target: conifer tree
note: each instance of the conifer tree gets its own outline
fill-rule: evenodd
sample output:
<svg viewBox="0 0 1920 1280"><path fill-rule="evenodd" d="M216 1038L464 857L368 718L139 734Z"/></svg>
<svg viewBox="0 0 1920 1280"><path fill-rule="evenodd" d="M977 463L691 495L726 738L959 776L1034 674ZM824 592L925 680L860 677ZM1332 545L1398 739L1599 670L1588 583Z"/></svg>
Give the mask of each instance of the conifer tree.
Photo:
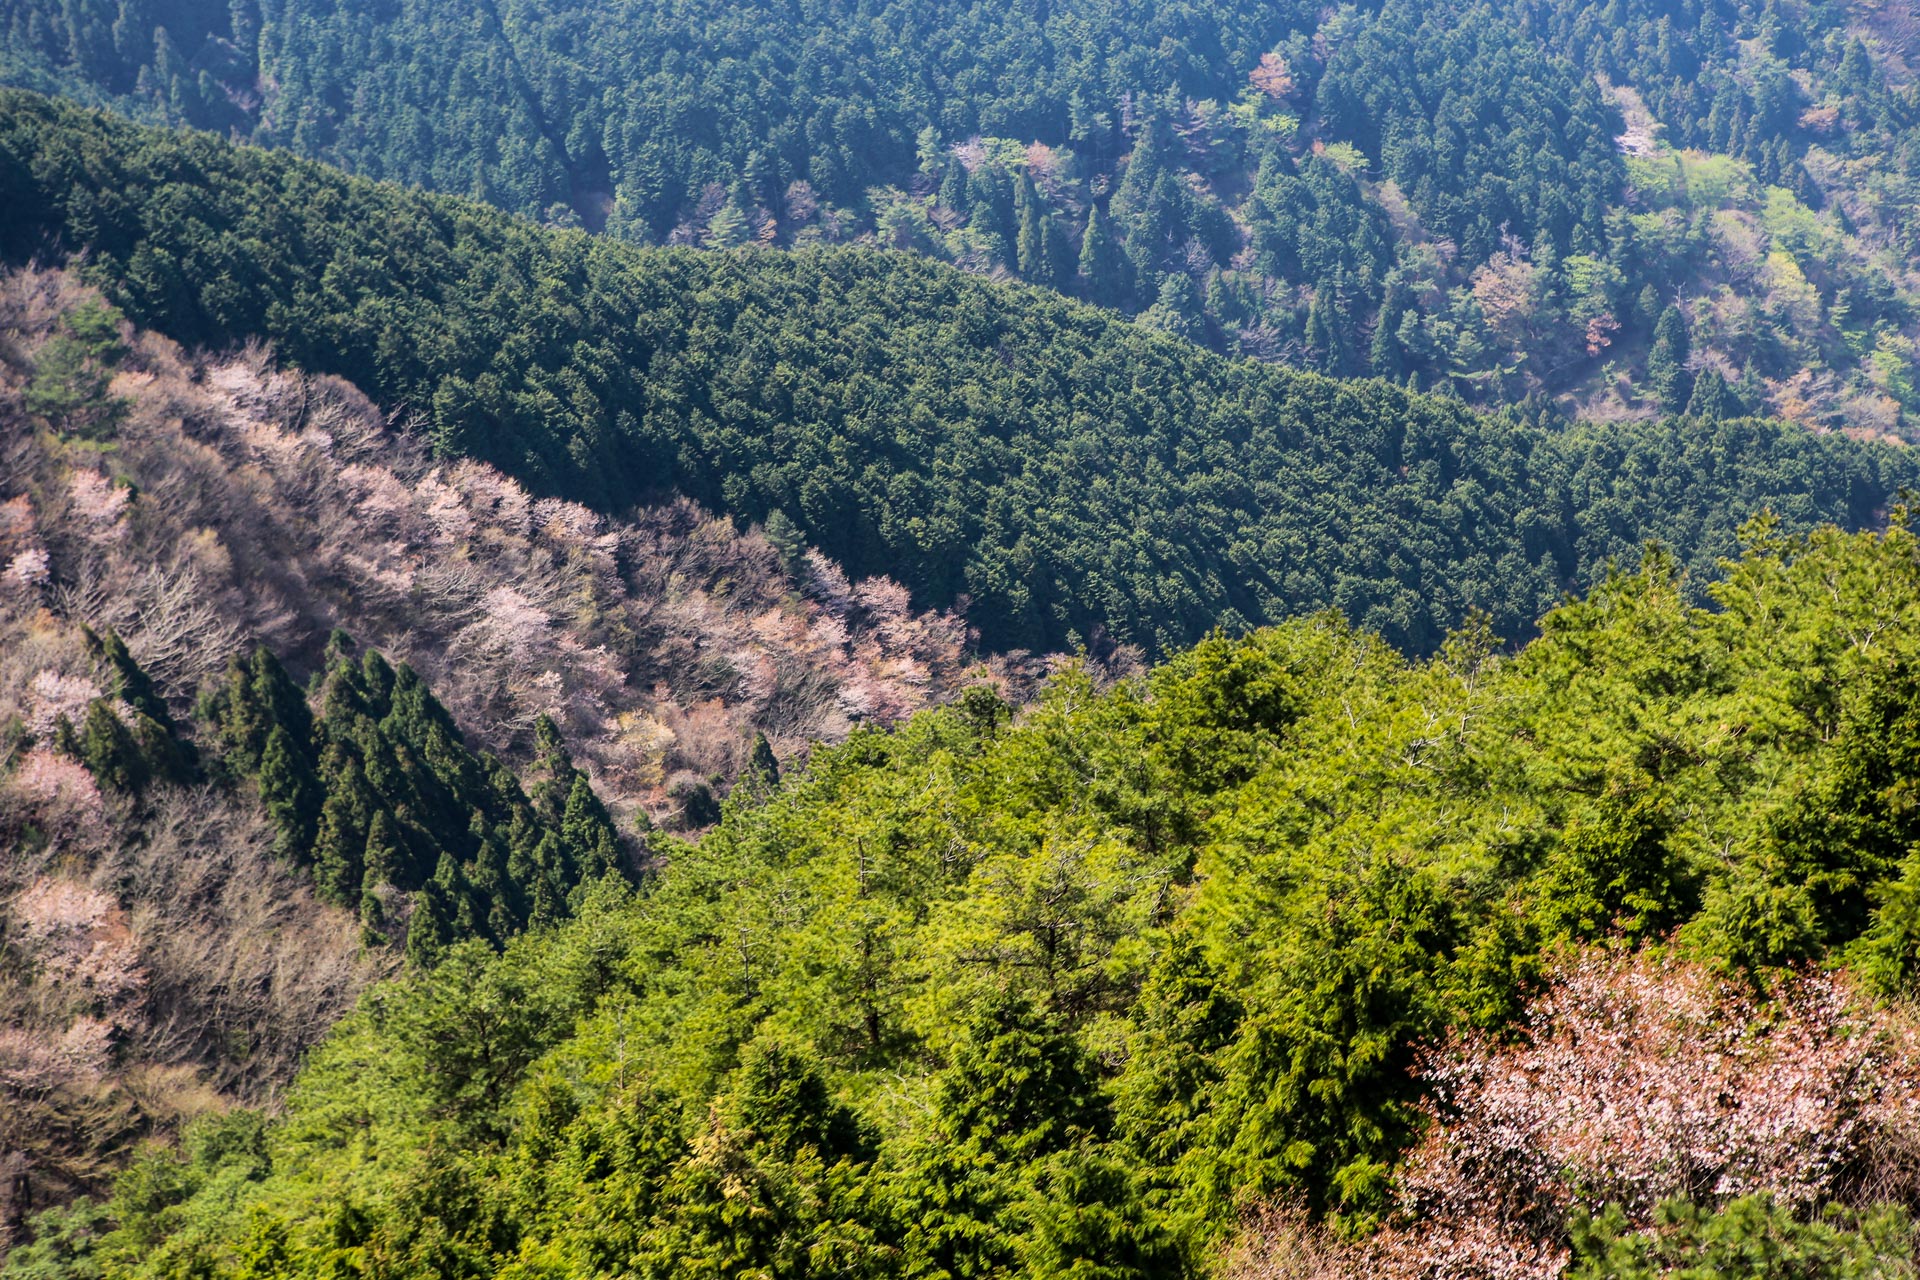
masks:
<svg viewBox="0 0 1920 1280"><path fill-rule="evenodd" d="M998 264L1016 266L1016 249L1018 234L1013 208L1012 186L1003 170L994 164L983 164L970 175L968 225Z"/></svg>
<svg viewBox="0 0 1920 1280"><path fill-rule="evenodd" d="M495 831L508 848L510 873L518 883L529 883L539 865L538 848L545 833L538 817L506 767L495 760L495 792L510 797L505 820Z"/></svg>
<svg viewBox="0 0 1920 1280"><path fill-rule="evenodd" d="M52 736L54 750L60 754L74 760L84 762L84 751L78 734L68 716L63 712L55 717Z"/></svg>
<svg viewBox="0 0 1920 1280"><path fill-rule="evenodd" d="M778 554L788 574L797 575L803 566L806 549L805 534L781 508L774 508L768 514L762 528L763 534Z"/></svg>
<svg viewBox="0 0 1920 1280"><path fill-rule="evenodd" d="M364 941L367 946L384 945L387 940L386 894L393 888L397 868L401 865L402 855L398 834L392 819L383 809L375 812L368 826L367 843L363 854L359 906Z"/></svg>
<svg viewBox="0 0 1920 1280"><path fill-rule="evenodd" d="M1075 254L1070 240L1059 218L1049 210L1042 217L1042 255L1041 282L1052 288L1064 291L1072 285L1077 265Z"/></svg>
<svg viewBox="0 0 1920 1280"><path fill-rule="evenodd" d="M1103 1137L1109 1122L1091 1066L1074 1038L1017 993L996 993L985 997L970 1015L965 1035L937 1086L933 1105L936 1139L912 1179L913 1221L906 1244L915 1265L956 1276L1016 1272L1036 1204L1019 1204L1034 1185L1021 1175L1039 1171L1046 1158Z"/></svg>
<svg viewBox="0 0 1920 1280"><path fill-rule="evenodd" d="M362 945L368 948L384 947L390 940L387 929L389 923L383 895L385 891L382 886L370 883L371 877L362 883L358 912L361 928Z"/></svg>
<svg viewBox="0 0 1920 1280"><path fill-rule="evenodd" d="M1342 349L1338 316L1334 310L1328 289L1322 288L1317 291L1308 313L1305 333L1308 347L1317 366L1325 372L1340 373Z"/></svg>
<svg viewBox="0 0 1920 1280"><path fill-rule="evenodd" d="M1115 1084L1116 1127L1122 1139L1137 1152L1143 1164L1171 1171L1179 1157L1202 1136L1221 1073L1212 1055L1232 1041L1243 1014L1242 1006L1191 936L1176 933L1156 961L1141 994L1139 1024L1123 1075Z"/></svg>
<svg viewBox="0 0 1920 1280"><path fill-rule="evenodd" d="M150 778L148 763L138 742L105 699L94 699L90 704L78 741L80 757L101 786L134 796L144 790Z"/></svg>
<svg viewBox="0 0 1920 1280"><path fill-rule="evenodd" d="M714 1111L695 1148L703 1154L682 1162L667 1180L645 1273L777 1276L845 1275L874 1276L889 1274L898 1252L870 1226L873 1189L865 1185L873 1154L851 1111L836 1102L812 1056L774 1043L748 1045L731 1095Z"/></svg>
<svg viewBox="0 0 1920 1280"><path fill-rule="evenodd" d="M379 807L358 756L348 755L342 768L327 778L326 795L321 811L314 848L314 872L317 885L323 897L344 906L357 906L364 875L363 861L372 820Z"/></svg>
<svg viewBox="0 0 1920 1280"><path fill-rule="evenodd" d="M363 885L373 887L393 885L403 865L403 850L398 829L391 816L384 810L375 810L368 824L366 844L362 859Z"/></svg>
<svg viewBox="0 0 1920 1280"><path fill-rule="evenodd" d="M1697 904L1697 875L1682 854L1670 848L1671 821L1655 785L1646 779L1618 780L1590 811L1571 821L1542 870L1538 918L1547 935L1586 941L1613 934L1634 941L1663 933Z"/></svg>
<svg viewBox="0 0 1920 1280"><path fill-rule="evenodd" d="M531 888L527 927L532 930L541 930L549 928L560 922L565 917L565 903L555 891L550 876L537 873L530 878Z"/></svg>
<svg viewBox="0 0 1920 1280"><path fill-rule="evenodd" d="M230 660L223 685L203 704L202 713L214 725L227 768L245 775L260 770L268 741L275 727L285 728L283 747L288 759L311 771L313 764L313 720L304 694L267 646L258 646L244 662L237 656Z"/></svg>
<svg viewBox="0 0 1920 1280"><path fill-rule="evenodd" d="M1130 263L1114 240L1108 215L1101 205L1095 204L1090 213L1078 262L1078 288L1083 297L1101 306L1116 307L1123 305L1130 291L1128 279Z"/></svg>
<svg viewBox="0 0 1920 1280"><path fill-rule="evenodd" d="M757 784L771 790L779 785L781 773L778 761L764 732L756 730L747 767L742 776L753 779Z"/></svg>
<svg viewBox="0 0 1920 1280"><path fill-rule="evenodd" d="M464 870L450 852L442 851L432 881L448 907L453 939L486 938L485 913L476 900L472 885Z"/></svg>
<svg viewBox="0 0 1920 1280"><path fill-rule="evenodd" d="M1190 276L1183 272L1168 272L1160 284L1156 301L1140 318L1140 324L1195 342L1203 342L1207 334L1200 296Z"/></svg>
<svg viewBox="0 0 1920 1280"><path fill-rule="evenodd" d="M379 735L384 754L392 757L391 782L376 780L377 787L395 803L404 790L411 819L443 843L465 834L473 811L485 811L499 818L498 804L481 761L466 748L452 719L410 666L403 663L395 670L388 714L381 724Z"/></svg>
<svg viewBox="0 0 1920 1280"><path fill-rule="evenodd" d="M1689 415L1711 422L1738 415L1738 407L1723 375L1716 369L1708 368L1696 378L1685 412Z"/></svg>
<svg viewBox="0 0 1920 1280"><path fill-rule="evenodd" d="M375 721L383 720L391 710L391 701L397 674L381 652L370 648L364 656L359 668L359 679L355 688L363 700L363 713Z"/></svg>
<svg viewBox="0 0 1920 1280"><path fill-rule="evenodd" d="M944 208L958 212L965 210L969 203L968 173L964 165L956 159L948 164L939 189L938 202Z"/></svg>
<svg viewBox="0 0 1920 1280"><path fill-rule="evenodd" d="M1111 212L1118 226L1124 228L1127 250L1143 277L1154 270L1166 215L1160 179L1167 176L1163 127L1158 120L1149 120L1141 128L1114 196Z"/></svg>
<svg viewBox="0 0 1920 1280"><path fill-rule="evenodd" d="M756 732L747 764L741 771L728 795L728 804L754 806L764 803L776 793L779 787L780 773L778 762L763 732Z"/></svg>
<svg viewBox="0 0 1920 1280"><path fill-rule="evenodd" d="M484 909L484 935L498 944L503 944L519 932L526 918L527 912L521 901L520 886L514 884L508 872L507 853L496 839L484 838L480 841L467 878L476 914Z"/></svg>
<svg viewBox="0 0 1920 1280"><path fill-rule="evenodd" d="M406 940L406 952L409 963L419 968L426 969L434 967L455 939L454 911L437 876L416 892Z"/></svg>
<svg viewBox="0 0 1920 1280"><path fill-rule="evenodd" d="M1636 301L1636 318L1638 322L1648 326L1656 326L1662 311L1657 292L1652 284L1642 286Z"/></svg>
<svg viewBox="0 0 1920 1280"><path fill-rule="evenodd" d="M1690 338L1685 318L1677 305L1670 304L1661 314L1648 360L1648 378L1662 409L1671 413L1680 412L1689 399L1692 388L1692 375L1686 367L1691 355Z"/></svg>
<svg viewBox="0 0 1920 1280"><path fill-rule="evenodd" d="M248 679L252 695L272 723L285 726L293 744L304 751L310 749L313 733L313 719L305 694L270 649L263 645L257 647L248 662Z"/></svg>
<svg viewBox="0 0 1920 1280"><path fill-rule="evenodd" d="M121 699L137 711L157 722L171 734L176 728L165 702L144 670L135 662L121 637L111 627L102 635L87 627L82 627L83 637L95 655L109 664L114 673L115 691Z"/></svg>
<svg viewBox="0 0 1920 1280"><path fill-rule="evenodd" d="M574 770L557 725L550 717L543 715L535 723L535 737L536 765L546 775L532 787L531 801L538 815L550 825L558 825L563 818L566 802L571 792Z"/></svg>
<svg viewBox="0 0 1920 1280"><path fill-rule="evenodd" d="M1403 285L1394 284L1389 286L1376 320L1368 354L1369 371L1375 376L1395 380L1401 379L1406 372L1403 348L1398 340L1398 331L1404 317L1411 314Z"/></svg>
<svg viewBox="0 0 1920 1280"><path fill-rule="evenodd" d="M1039 283L1051 283L1044 279L1045 240L1042 225L1046 212L1029 173L1023 168L1018 174L1014 184L1014 200L1017 229L1017 269L1023 278Z"/></svg>
<svg viewBox="0 0 1920 1280"><path fill-rule="evenodd" d="M302 865L311 862L325 796L306 751L301 749L294 734L285 723L273 724L259 759L258 781L262 801L276 827L276 851Z"/></svg>
<svg viewBox="0 0 1920 1280"><path fill-rule="evenodd" d="M192 750L182 739L165 701L148 675L132 657L121 637L111 627L101 635L83 626L83 636L95 657L107 663L113 673L113 690L132 712L131 734L146 780L179 783L189 781L196 770Z"/></svg>
<svg viewBox="0 0 1920 1280"><path fill-rule="evenodd" d="M594 880L615 871L620 859L617 835L611 818L602 803L592 790L585 775L576 771L562 817L561 836L571 853L579 884Z"/></svg>
<svg viewBox="0 0 1920 1280"><path fill-rule="evenodd" d="M332 673L341 663L350 661L357 644L349 633L340 628L335 628L330 631L323 653L322 665L325 672Z"/></svg>
<svg viewBox="0 0 1920 1280"><path fill-rule="evenodd" d="M221 755L221 763L231 772L243 775L255 770L270 727L262 708L252 699L246 663L236 654L229 658L224 680L204 697L198 707L200 717L212 731Z"/></svg>
<svg viewBox="0 0 1920 1280"><path fill-rule="evenodd" d="M751 236L751 228L746 214L738 204L730 200L710 218L705 235L707 245L714 248L734 248L746 243Z"/></svg>
<svg viewBox="0 0 1920 1280"><path fill-rule="evenodd" d="M131 731L150 781L180 784L190 781L193 775L192 758L189 748L168 728L138 710L134 710Z"/></svg>

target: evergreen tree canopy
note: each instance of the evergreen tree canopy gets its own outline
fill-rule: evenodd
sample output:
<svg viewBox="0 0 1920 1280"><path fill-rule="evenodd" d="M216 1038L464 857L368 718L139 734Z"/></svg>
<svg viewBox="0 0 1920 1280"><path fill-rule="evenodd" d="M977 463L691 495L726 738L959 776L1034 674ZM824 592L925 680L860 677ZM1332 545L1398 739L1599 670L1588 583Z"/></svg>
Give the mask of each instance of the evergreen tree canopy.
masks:
<svg viewBox="0 0 1920 1280"><path fill-rule="evenodd" d="M573 919L494 949L475 939L472 867L444 849L412 917L409 950L430 961L371 995L317 1053L262 1142L151 1152L87 1233L54 1215L27 1260L68 1256L117 1278L242 1274L259 1257L280 1277L333 1276L376 1254L393 1277L458 1274L1139 1277L1204 1274L1247 1203L1274 1196L1363 1233L1423 1123L1427 1053L1454 1035L1504 1036L1560 948L1596 937L1617 956L1648 943L1708 963L1760 993L1812 962L1849 964L1888 995L1911 994L1920 726L1920 540L1899 520L1885 534L1788 536L1761 520L1699 608L1671 558L1656 553L1547 615L1527 647L1503 653L1482 627L1455 634L1433 659L1413 662L1328 615L1204 643L1105 691L1071 667L1009 726L983 696L817 752L764 803L738 806L640 893L609 877L583 889ZM1749 1247L1897 1257L1905 1218L1787 1215L1708 1186L1641 1232L1597 1206L1560 1224L1577 1274L1667 1274L1674 1260L1746 1258ZM351 708L403 703L404 673L369 662L334 671L320 733L358 738ZM1794 920L1800 933L1768 952L1766 923ZM1721 1028L1735 1049L1759 1028Z"/></svg>
<svg viewBox="0 0 1920 1280"><path fill-rule="evenodd" d="M779 512L853 575L890 574L928 605L971 599L970 618L988 647L1041 649L1126 642L1161 652L1206 633L1333 606L1411 651L1426 652L1473 609L1513 637L1568 587L1595 579L1607 559L1658 538L1698 570L1732 549L1736 522L1767 505L1793 528L1869 522L1913 472L1906 454L1747 420L1547 430L1376 384L1343 384L1223 359L1038 291L983 281L909 256L852 251L783 254L656 251L528 224L463 202L358 181L282 155L135 128L26 94L0 98L0 248L9 256L86 251L89 271L135 318L192 343L269 339L301 365L345 375L387 403L421 413L442 453L483 457L545 491L610 505L677 490L751 522ZM1146 181L1115 193L1116 221L1175 217L1179 186ZM1192 281L1154 269L1139 280L1178 312L1192 307ZM1324 364L1347 369L1361 358L1331 324L1320 329ZM1490 324L1472 293L1460 291L1457 331L1468 336ZM1336 269L1317 289L1328 310L1353 277Z"/></svg>

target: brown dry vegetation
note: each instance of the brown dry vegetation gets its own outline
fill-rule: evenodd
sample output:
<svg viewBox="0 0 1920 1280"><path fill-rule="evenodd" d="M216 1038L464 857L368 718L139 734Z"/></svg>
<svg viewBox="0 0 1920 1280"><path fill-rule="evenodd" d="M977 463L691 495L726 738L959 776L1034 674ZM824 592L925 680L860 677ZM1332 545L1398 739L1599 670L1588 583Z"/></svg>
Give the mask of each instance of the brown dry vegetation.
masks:
<svg viewBox="0 0 1920 1280"><path fill-rule="evenodd" d="M942 700L960 683L983 677L1022 686L1043 664L1018 659L971 664L965 621L951 613L914 613L904 588L883 578L854 583L815 552L790 571L766 539L678 500L612 522L574 503L533 498L514 481L478 462L439 463L345 382L282 370L260 349L221 358L195 358L153 334L128 334L131 351L111 388L126 403L110 452L62 444L19 411L19 386L30 354L82 292L67 275L21 273L0 285L0 330L14 351L0 386L0 571L36 548L49 555L45 584L14 582L8 605L116 628L170 698L185 700L237 650L263 641L303 673L335 627L414 665L475 741L515 758L541 714L553 715L604 797L620 809L669 814L668 782L679 773L730 780L759 729L784 759L865 722L889 723ZM37 672L9 672L0 689L20 687Z"/></svg>
<svg viewBox="0 0 1920 1280"><path fill-rule="evenodd" d="M1910 1008L1876 1003L1845 971L1781 974L1767 999L1699 964L1668 957L1596 950L1567 957L1529 1009L1518 1042L1471 1035L1426 1059L1429 1128L1395 1179L1392 1212L1381 1230L1358 1241L1343 1240L1284 1205L1263 1205L1250 1216L1222 1262L1229 1280L1554 1280L1569 1262L1565 1228L1572 1213L1618 1205L1635 1228L1648 1225L1660 1201L1679 1197L1707 1206L1758 1193L1805 1212L1824 1204L1914 1203L1920 1184L1920 1028Z"/></svg>
<svg viewBox="0 0 1920 1280"><path fill-rule="evenodd" d="M204 358L130 328L109 390L119 406L106 444L60 434L24 407L37 356L87 291L62 272L23 272L0 278L0 1249L28 1206L102 1185L134 1143L209 1108L270 1102L310 1046L395 959L365 948L352 914L318 901L306 876L272 857L272 829L250 795L205 787L153 791L137 802L99 790L86 769L47 745L58 715L77 723L113 681L80 629L113 627L179 711L237 654L264 642L304 674L336 627L416 667L476 744L520 757L541 714L554 716L603 796L622 811L673 819L677 794L735 777L759 729L787 759L862 722L893 722L980 678L1019 690L1046 664L1016 659L974 664L960 617L912 612L904 589L884 579L853 583L816 553L788 565L769 542L678 501L611 522L575 504L532 498L513 481L478 463L439 464L347 383L280 370L264 350Z"/></svg>

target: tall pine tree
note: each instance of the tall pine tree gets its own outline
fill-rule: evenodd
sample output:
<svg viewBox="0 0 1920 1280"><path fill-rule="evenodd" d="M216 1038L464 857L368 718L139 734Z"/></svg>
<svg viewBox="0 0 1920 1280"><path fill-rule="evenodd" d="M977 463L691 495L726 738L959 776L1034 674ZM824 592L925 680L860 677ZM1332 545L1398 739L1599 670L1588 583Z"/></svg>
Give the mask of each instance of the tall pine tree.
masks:
<svg viewBox="0 0 1920 1280"><path fill-rule="evenodd" d="M1691 356L1690 336L1685 318L1677 305L1670 304L1663 311L1656 326L1654 340L1648 358L1648 379L1660 406L1665 412L1678 413L1685 407L1692 390L1692 375L1687 366Z"/></svg>
<svg viewBox="0 0 1920 1280"><path fill-rule="evenodd" d="M1124 305L1131 291L1130 262L1115 240L1109 217L1104 208L1096 203L1090 212L1078 262L1078 288L1082 296L1098 305L1118 308Z"/></svg>

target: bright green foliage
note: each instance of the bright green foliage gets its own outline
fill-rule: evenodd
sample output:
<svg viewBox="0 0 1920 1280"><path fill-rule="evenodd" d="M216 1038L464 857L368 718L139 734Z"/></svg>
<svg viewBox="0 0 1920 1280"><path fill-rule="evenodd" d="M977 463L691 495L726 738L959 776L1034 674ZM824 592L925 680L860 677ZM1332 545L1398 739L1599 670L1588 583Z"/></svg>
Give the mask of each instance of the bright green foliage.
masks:
<svg viewBox="0 0 1920 1280"><path fill-rule="evenodd" d="M1745 420L1552 429L1469 413L1458 401L1222 360L1056 296L981 280L914 257L853 251L722 254L664 251L534 226L463 202L361 182L292 158L134 128L27 95L7 94L0 110L0 250L11 256L87 250L92 274L133 316L183 341L220 346L258 336L301 365L344 375L384 402L420 412L441 452L483 457L544 491L613 506L672 488L751 522L777 511L852 575L891 574L927 605L971 597L968 616L988 647L1043 650L1122 641L1163 653L1220 626L1265 623L1330 606L1403 648L1428 653L1473 610L1489 613L1499 635L1517 637L1568 588L1596 580L1606 560L1658 537L1700 573L1735 548L1733 525L1767 504L1793 529L1869 523L1916 467L1905 453ZM1129 248L1192 236L1189 187L1152 159L1180 142L1149 129L1111 202L1114 223L1135 228ZM1150 264L1137 275L1141 295L1183 325L1193 320L1194 280ZM1326 264L1313 289L1331 315L1355 286L1363 256ZM1336 223L1343 177L1316 159L1302 180ZM1356 366L1367 349L1329 329L1320 350L1331 366ZM1450 305L1466 328L1488 323L1464 288ZM970 194L998 208L1001 183L981 167Z"/></svg>
<svg viewBox="0 0 1920 1280"><path fill-rule="evenodd" d="M1914 1225L1906 1212L1889 1206L1862 1212L1833 1211L1808 1221L1763 1195L1737 1198L1718 1210L1706 1210L1687 1201L1672 1201L1655 1209L1655 1225L1644 1231L1630 1231L1618 1210L1573 1222L1574 1259L1567 1273L1569 1280L1864 1280L1904 1280L1917 1274Z"/></svg>
<svg viewBox="0 0 1920 1280"><path fill-rule="evenodd" d="M159 1154L130 1174L112 1210L120 1227L87 1255L126 1276L238 1275L268 1256L290 1277L326 1277L378 1255L393 1275L1168 1276L1199 1272L1246 1202L1277 1194L1364 1231L1421 1119L1420 1053L1455 1031L1507 1027L1563 938L1670 945L1734 968L1858 956L1889 990L1907 991L1917 949L1911 791L1920 770L1920 539L1908 530L1786 538L1764 520L1700 609L1669 559L1656 555L1543 618L1537 641L1507 654L1480 627L1415 663L1327 615L1200 646L1105 692L1069 669L1013 721L987 689L890 732L860 731L672 857L641 893L604 878L581 891L571 920L493 950L469 886L481 863L443 854L414 913L409 947L438 962L377 990L317 1053L264 1145L213 1169ZM1650 1234L1576 1223L1581 1272L1833 1274L1739 1269L1753 1260L1868 1256L1892 1239L1871 1219L1808 1223L1744 1201L1712 1213L1675 1210ZM397 706L406 677L366 662L331 678L323 723L379 686Z"/></svg>
<svg viewBox="0 0 1920 1280"><path fill-rule="evenodd" d="M125 353L118 331L119 315L97 303L89 302L73 309L64 317L59 331L38 352L24 398L25 409L42 418L60 432L94 440L107 439L124 405L106 393L114 367Z"/></svg>
<svg viewBox="0 0 1920 1280"><path fill-rule="evenodd" d="M84 1198L66 1206L45 1210L35 1220L35 1236L31 1241L10 1251L4 1262L9 1280L98 1280L102 1270L95 1252L98 1239L111 1231L114 1223L105 1205Z"/></svg>
<svg viewBox="0 0 1920 1280"><path fill-rule="evenodd" d="M972 1014L947 1069L934 1080L933 1121L907 1177L908 1251L911 1273L967 1278L1009 1274L1120 1277L1160 1274L1174 1262L1168 1240L1145 1217L1124 1150L1107 1141L1112 1125L1093 1064L1059 1017L1044 1014L1019 995L994 992Z"/></svg>
<svg viewBox="0 0 1920 1280"><path fill-rule="evenodd" d="M1589 810L1572 818L1538 876L1535 917L1546 936L1586 941L1617 935L1635 943L1662 936L1698 905L1692 870L1672 846L1672 824L1654 787L1646 780L1614 782Z"/></svg>

